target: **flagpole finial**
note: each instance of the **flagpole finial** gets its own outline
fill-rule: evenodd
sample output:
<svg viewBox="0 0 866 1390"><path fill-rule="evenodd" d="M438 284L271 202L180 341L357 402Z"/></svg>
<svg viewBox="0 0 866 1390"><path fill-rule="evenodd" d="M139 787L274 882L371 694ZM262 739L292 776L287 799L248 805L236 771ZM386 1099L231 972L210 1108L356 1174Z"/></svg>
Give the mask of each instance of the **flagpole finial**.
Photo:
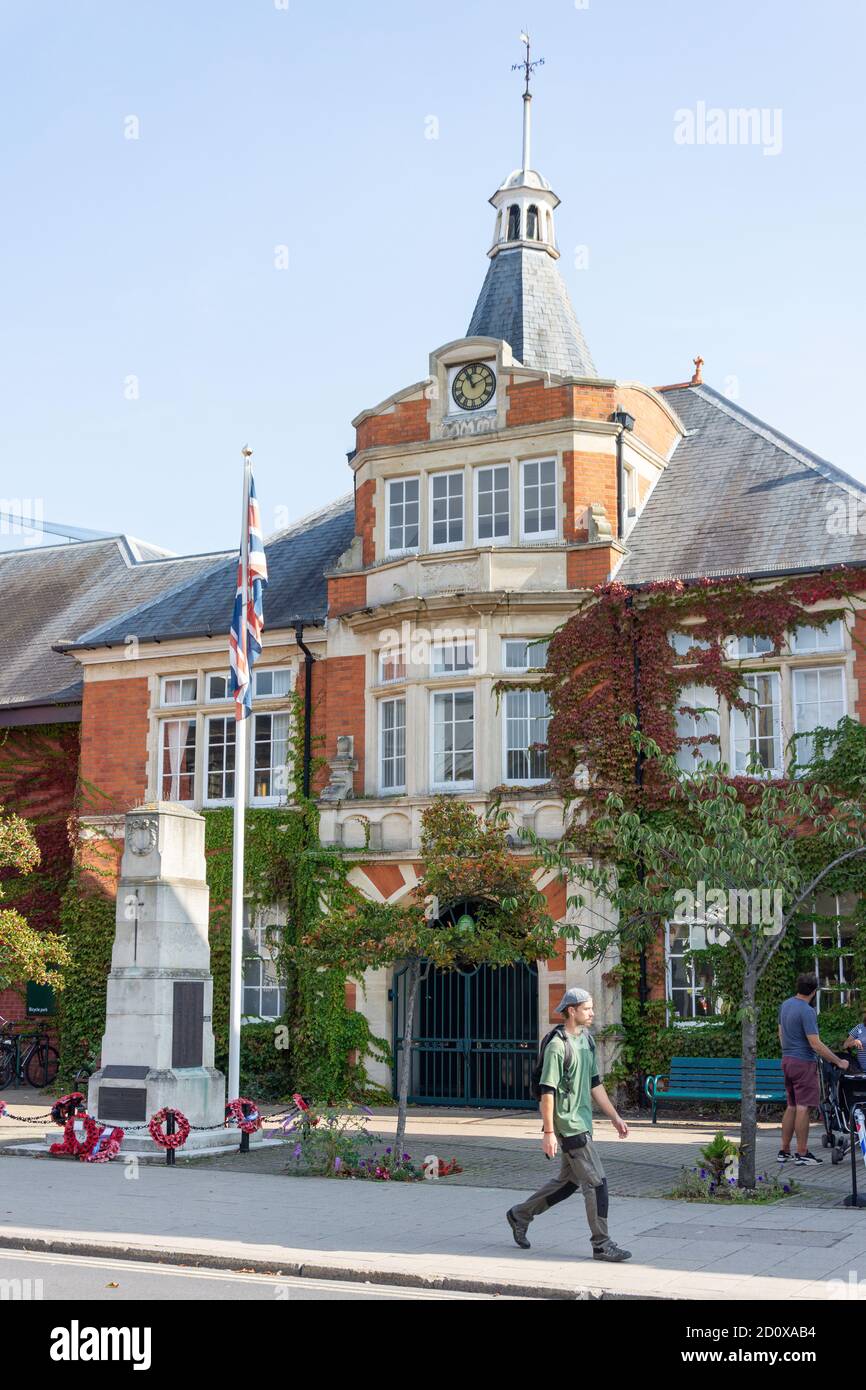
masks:
<svg viewBox="0 0 866 1390"><path fill-rule="evenodd" d="M244 458L248 458L252 456L253 450L246 445L242 449L242 455Z"/></svg>

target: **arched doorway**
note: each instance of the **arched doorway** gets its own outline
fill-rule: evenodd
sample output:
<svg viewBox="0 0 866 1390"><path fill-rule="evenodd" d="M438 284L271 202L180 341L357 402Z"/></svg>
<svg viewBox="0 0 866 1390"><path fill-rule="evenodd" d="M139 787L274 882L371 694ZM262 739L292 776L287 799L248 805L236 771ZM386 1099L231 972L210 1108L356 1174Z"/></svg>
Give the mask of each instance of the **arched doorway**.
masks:
<svg viewBox="0 0 866 1390"><path fill-rule="evenodd" d="M499 967L468 963L460 968L444 969L429 965L419 987L414 1018L409 1103L432 1105L531 1108L530 1078L538 1047L538 966L522 963ZM401 1060L406 1008L408 966L396 967L392 982L394 1078L395 1094ZM446 910L450 918L472 906L465 903Z"/></svg>

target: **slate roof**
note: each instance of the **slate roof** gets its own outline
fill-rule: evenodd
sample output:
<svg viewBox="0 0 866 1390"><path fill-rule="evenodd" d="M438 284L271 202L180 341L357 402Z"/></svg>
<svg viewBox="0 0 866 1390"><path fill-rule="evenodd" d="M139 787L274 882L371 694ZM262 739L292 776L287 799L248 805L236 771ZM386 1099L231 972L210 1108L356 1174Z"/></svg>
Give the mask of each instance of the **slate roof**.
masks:
<svg viewBox="0 0 866 1390"><path fill-rule="evenodd" d="M569 298L567 289L552 258L544 251L524 246L498 252L492 257L466 336L484 336L504 339L510 345L515 359L526 366L568 376L597 377L597 371Z"/></svg>
<svg viewBox="0 0 866 1390"><path fill-rule="evenodd" d="M265 541L269 578L265 601L265 631L288 628L295 620L323 621L327 610L327 587L325 575L351 543L355 528L353 496L349 495L302 519ZM157 600L126 611L121 618L79 631L72 650L122 644L126 635L132 633L142 642L175 638L220 635L227 641L236 584L237 554L233 552L211 558L210 567Z"/></svg>
<svg viewBox="0 0 866 1390"><path fill-rule="evenodd" d="M3 618L0 627L0 714L21 706L73 704L80 701L82 688L81 670L73 658L52 650L55 644L74 639L85 628L114 619L140 601L148 601L214 565L215 556L167 557L164 552L122 536L0 552L0 590L3 594Z"/></svg>
<svg viewBox="0 0 866 1390"><path fill-rule="evenodd" d="M687 429L627 538L628 554L614 577L620 582L637 585L654 579L728 575L754 576L793 570L814 570L842 563L866 564L866 535L834 534L833 519L845 514L852 497L864 515L866 489L847 474L775 430L706 385L664 389L664 395Z"/></svg>

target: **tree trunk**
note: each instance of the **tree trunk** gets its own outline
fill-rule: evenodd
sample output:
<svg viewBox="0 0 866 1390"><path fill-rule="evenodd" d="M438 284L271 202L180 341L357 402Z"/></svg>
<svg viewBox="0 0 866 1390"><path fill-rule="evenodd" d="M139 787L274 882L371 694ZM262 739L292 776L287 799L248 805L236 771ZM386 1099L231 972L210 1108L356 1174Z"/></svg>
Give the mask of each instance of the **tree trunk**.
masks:
<svg viewBox="0 0 866 1390"><path fill-rule="evenodd" d="M420 957L413 957L410 961L406 976L406 1006L398 1089L398 1120L393 1152L394 1161L401 1161L404 1149L409 1087L411 1073L413 1030L416 1001L421 978L422 964Z"/></svg>
<svg viewBox="0 0 866 1390"><path fill-rule="evenodd" d="M755 999L757 981L753 966L747 966L744 974L742 1004L743 1008L742 1025L742 1078L741 1133L738 1186L753 1189L756 1185L755 1165L757 1126L756 1099L757 1019Z"/></svg>

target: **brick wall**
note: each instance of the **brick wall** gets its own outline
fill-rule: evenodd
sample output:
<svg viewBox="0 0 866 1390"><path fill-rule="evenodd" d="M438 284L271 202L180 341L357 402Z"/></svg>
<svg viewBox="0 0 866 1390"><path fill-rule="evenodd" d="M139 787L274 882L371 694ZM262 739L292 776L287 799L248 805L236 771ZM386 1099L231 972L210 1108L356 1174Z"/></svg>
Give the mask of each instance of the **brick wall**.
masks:
<svg viewBox="0 0 866 1390"><path fill-rule="evenodd" d="M356 446L358 451L371 447L429 440L430 434L428 416L430 401L423 397L398 403L389 413L366 417L356 429Z"/></svg>
<svg viewBox="0 0 866 1390"><path fill-rule="evenodd" d="M589 504L600 502L604 507L614 535L617 535L617 491L615 455L577 451L566 451L563 456L564 473L563 494L564 537L567 542L582 541L588 539L584 513Z"/></svg>
<svg viewBox="0 0 866 1390"><path fill-rule="evenodd" d="M123 813L144 799L147 785L147 746L149 701L148 682L145 676L107 681L90 681L85 683L81 727L81 776L95 790L90 810L97 814Z"/></svg>
<svg viewBox="0 0 866 1390"><path fill-rule="evenodd" d="M351 734L354 739L354 755L358 764L353 780L355 795L362 795L364 790L366 658L362 655L346 657L333 657L315 663L313 679L313 707L312 730L315 742L313 751L331 760L337 753L337 735ZM314 780L314 789L319 792L328 780L328 768L323 768Z"/></svg>
<svg viewBox="0 0 866 1390"><path fill-rule="evenodd" d="M327 582L328 592L328 611L331 618L364 607L366 602L366 575L362 573L329 577Z"/></svg>
<svg viewBox="0 0 866 1390"><path fill-rule="evenodd" d="M507 426L536 423L563 418L574 418L590 420L608 420L615 407L615 393L613 387L587 386L573 386L547 387L543 381L511 384L507 389L508 401Z"/></svg>
<svg viewBox="0 0 866 1390"><path fill-rule="evenodd" d="M567 576L567 587L571 589L588 589L602 583L606 582L613 567L619 557L619 552L608 546L599 545L589 548L568 551L566 556Z"/></svg>
<svg viewBox="0 0 866 1390"><path fill-rule="evenodd" d="M362 558L365 566L373 564L375 560L375 499L376 479L370 478L357 486L355 497L355 525L356 535L362 536L363 544Z"/></svg>
<svg viewBox="0 0 866 1390"><path fill-rule="evenodd" d="M678 431L660 405L641 391L626 388L617 391L617 401L635 418L634 434L662 457L666 457L675 440L680 437Z"/></svg>

